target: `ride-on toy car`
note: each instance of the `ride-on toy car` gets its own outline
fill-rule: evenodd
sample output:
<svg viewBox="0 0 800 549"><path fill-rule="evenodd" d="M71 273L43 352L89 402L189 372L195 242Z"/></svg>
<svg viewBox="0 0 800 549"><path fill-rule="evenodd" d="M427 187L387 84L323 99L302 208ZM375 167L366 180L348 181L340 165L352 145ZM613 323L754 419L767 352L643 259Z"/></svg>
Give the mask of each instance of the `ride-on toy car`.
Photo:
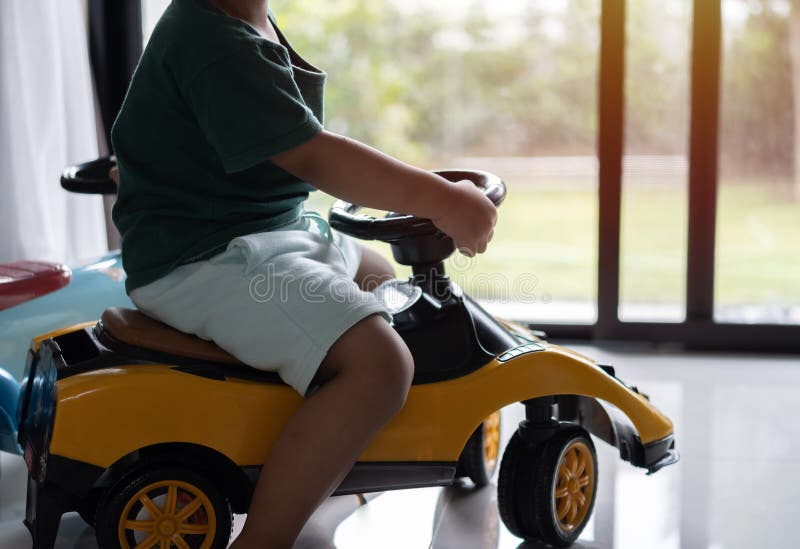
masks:
<svg viewBox="0 0 800 549"><path fill-rule="evenodd" d="M51 548L62 513L75 509L95 528L100 548L174 547L225 548L230 534L232 512L245 513L261 461L302 398L273 374L249 368L209 342L178 332L131 309L108 309L99 322L73 326L33 340L21 389L17 425L29 472L26 520L37 548ZM378 219L359 213L359 206L338 202L329 213L333 228L356 237L388 242L398 263L412 266L413 278L384 284L378 292L393 314L393 326L409 346L415 360L415 378L404 408L374 439L335 493L342 494L451 484L464 475L485 484L497 458L497 411L510 403L522 402L527 413L508 445L500 465L498 493L499 514L511 533L565 547L577 538L591 515L597 492L597 461L590 433L618 448L621 458L652 473L678 460L671 422L639 392L616 378L613 369L539 338L525 328L494 319L445 276L443 263L455 247L429 220L393 214ZM451 179L471 178L497 205L504 199L505 187L498 178L484 172L439 172Z"/></svg>

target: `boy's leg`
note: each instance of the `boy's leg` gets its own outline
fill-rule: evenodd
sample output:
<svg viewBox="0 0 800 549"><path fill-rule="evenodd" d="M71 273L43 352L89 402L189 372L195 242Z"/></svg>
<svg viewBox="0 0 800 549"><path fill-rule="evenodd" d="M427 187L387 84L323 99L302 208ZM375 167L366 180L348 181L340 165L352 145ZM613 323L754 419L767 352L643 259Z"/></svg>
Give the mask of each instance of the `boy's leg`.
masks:
<svg viewBox="0 0 800 549"><path fill-rule="evenodd" d="M395 272L391 263L383 256L376 251L360 244L361 250L361 261L357 272L354 278L355 281L363 291L371 291L384 282L395 278Z"/></svg>
<svg viewBox="0 0 800 549"><path fill-rule="evenodd" d="M304 524L315 509L338 485L373 437L403 407L413 374L413 359L403 341L385 320L373 314L353 326L331 347L314 380L324 382L319 389L307 398L287 424L272 448L257 483L246 523L241 534L231 548L290 549Z"/></svg>

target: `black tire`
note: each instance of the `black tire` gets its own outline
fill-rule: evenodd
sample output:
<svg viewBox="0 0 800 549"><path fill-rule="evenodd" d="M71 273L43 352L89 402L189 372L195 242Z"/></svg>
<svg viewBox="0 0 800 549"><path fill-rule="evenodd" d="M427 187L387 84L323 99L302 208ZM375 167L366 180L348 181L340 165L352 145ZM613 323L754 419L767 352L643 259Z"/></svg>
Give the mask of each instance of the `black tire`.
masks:
<svg viewBox="0 0 800 549"><path fill-rule="evenodd" d="M597 492L597 460L594 446L588 433L580 427L567 427L558 431L550 438L536 445L527 442L518 430L511 438L504 454L498 478L498 506L501 519L511 533L528 541L538 540L554 546L565 547L574 543L580 535L592 514ZM577 487L584 501L572 522L562 523L558 515L557 500L568 496L556 497L556 488L561 491L558 473L561 462L567 458L566 453L579 450L585 463L586 475L579 475L578 480L586 476L589 480L586 485ZM568 488L571 497L580 497L572 495L576 487Z"/></svg>
<svg viewBox="0 0 800 549"><path fill-rule="evenodd" d="M539 538L538 530L534 516L532 492L533 484L532 474L535 468L535 451L517 430L510 439L503 454L498 477L497 498L499 515L506 528L515 536L528 540L535 540Z"/></svg>
<svg viewBox="0 0 800 549"><path fill-rule="evenodd" d="M163 466L136 473L126 478L110 489L98 506L95 523L98 546L104 549L131 549L151 534L157 536L168 536L175 527L192 528L199 531L206 529L205 533L185 533L175 532L172 536L179 535L191 549L198 549L211 538L209 549L226 549L231 533L232 517L230 502L210 480L190 470L171 466ZM163 531L159 527L159 521L152 525L152 529L125 529L123 539L117 532L122 520L143 520L151 518L152 514L146 508L147 501L144 496L162 512L170 503L169 498L174 496L175 507L171 514L177 520L163 519ZM193 504L200 499L199 507L181 521L181 510ZM170 497L170 488L174 488L174 495Z"/></svg>
<svg viewBox="0 0 800 549"><path fill-rule="evenodd" d="M565 547L575 543L591 517L597 494L597 460L595 448L589 434L581 427L571 427L559 431L539 447L534 479L534 511L536 524L541 540L554 546ZM576 460L574 469L570 471L569 479L564 475L559 476L559 468L563 465L568 470L572 459ZM563 509L568 509L565 522L558 514L558 500L566 500ZM563 491L564 496L558 497L556 491ZM573 510L576 518L570 520Z"/></svg>
<svg viewBox="0 0 800 549"><path fill-rule="evenodd" d="M500 412L497 411L486 419L471 435L460 456L456 472L456 477L468 477L477 488L484 487L489 483L497 468L500 439ZM488 457L485 441L492 447Z"/></svg>

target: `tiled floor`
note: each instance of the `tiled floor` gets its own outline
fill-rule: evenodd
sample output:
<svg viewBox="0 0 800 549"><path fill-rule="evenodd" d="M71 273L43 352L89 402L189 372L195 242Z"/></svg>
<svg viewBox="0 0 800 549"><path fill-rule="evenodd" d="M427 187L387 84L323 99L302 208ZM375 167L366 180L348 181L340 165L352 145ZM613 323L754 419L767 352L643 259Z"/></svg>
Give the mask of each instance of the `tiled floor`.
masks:
<svg viewBox="0 0 800 549"><path fill-rule="evenodd" d="M800 357L686 354L665 352L579 348L583 352L617 366L618 376L640 386L675 423L681 462L651 477L619 460L614 450L597 441L600 471L598 500L593 517L577 546L588 548L663 549L724 549L787 548L800 546L794 522L800 514ZM355 496L331 499L311 520L296 547L308 548L369 549L518 549L536 547L510 535L499 521L494 485L477 491L461 488L412 490L382 494L360 508ZM19 459L4 455L0 480L0 549L30 548L30 537L21 522L24 511L24 466ZM59 549L96 548L92 531L75 514L64 517L57 545ZM504 410L504 437L510 436L523 411L520 405Z"/></svg>

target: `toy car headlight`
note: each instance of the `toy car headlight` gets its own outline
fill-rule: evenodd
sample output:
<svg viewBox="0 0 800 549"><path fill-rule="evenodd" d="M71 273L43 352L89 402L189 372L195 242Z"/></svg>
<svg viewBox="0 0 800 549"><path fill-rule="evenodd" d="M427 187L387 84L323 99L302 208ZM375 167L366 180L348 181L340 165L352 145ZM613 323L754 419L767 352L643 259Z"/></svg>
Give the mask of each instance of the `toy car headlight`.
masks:
<svg viewBox="0 0 800 549"><path fill-rule="evenodd" d="M391 314L395 315L408 309L421 297L422 291L419 287L405 281L396 280L392 280L383 283L373 291L374 295L383 303Z"/></svg>

